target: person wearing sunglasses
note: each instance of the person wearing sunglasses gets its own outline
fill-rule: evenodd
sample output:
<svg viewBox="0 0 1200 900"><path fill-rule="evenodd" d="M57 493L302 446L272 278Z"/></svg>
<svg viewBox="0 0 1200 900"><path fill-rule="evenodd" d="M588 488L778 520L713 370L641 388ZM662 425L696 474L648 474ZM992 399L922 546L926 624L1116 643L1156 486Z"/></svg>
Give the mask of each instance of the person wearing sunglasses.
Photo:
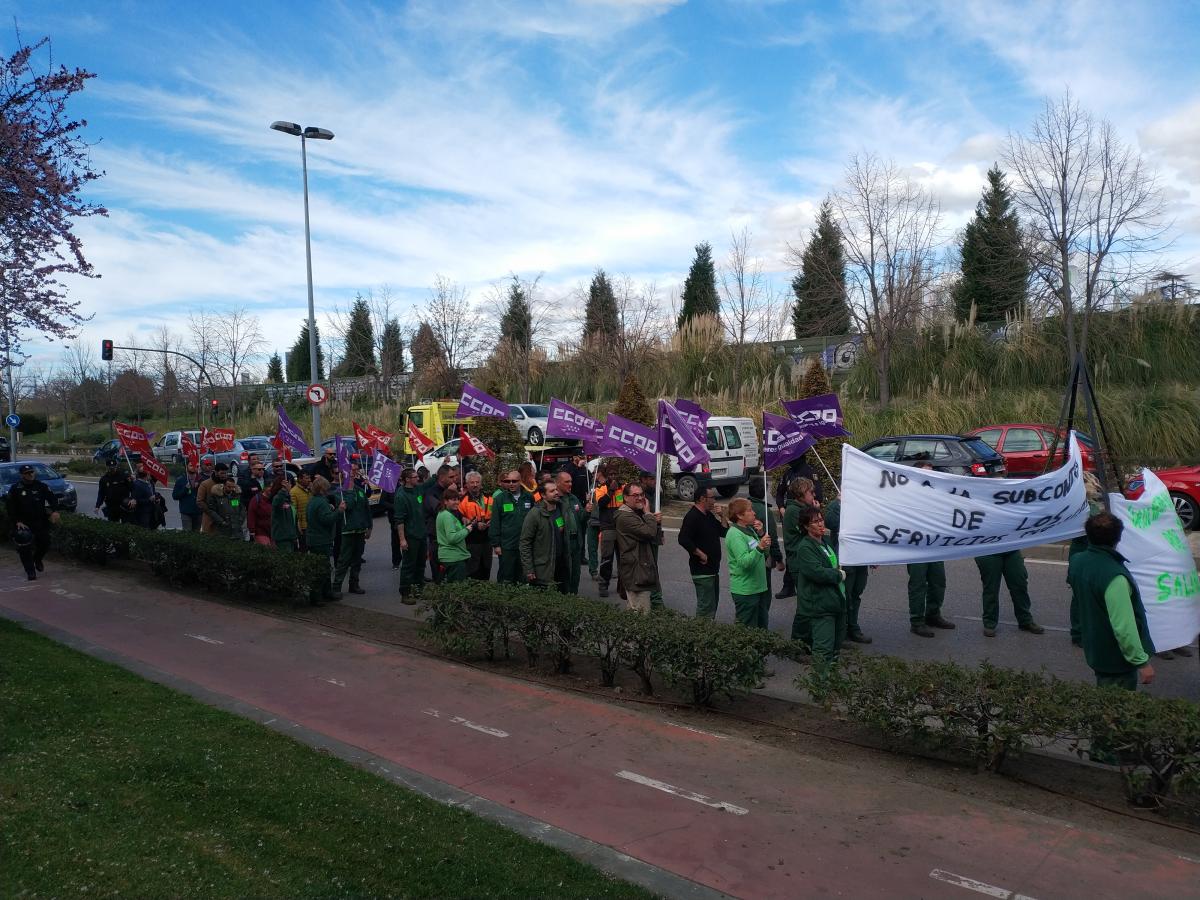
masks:
<svg viewBox="0 0 1200 900"><path fill-rule="evenodd" d="M651 610L651 596L660 586L656 552L662 537L661 512L647 513L647 496L640 483L630 483L623 488L624 503L614 516L619 577L619 582L625 593L627 608L647 612Z"/></svg>
<svg viewBox="0 0 1200 900"><path fill-rule="evenodd" d="M492 516L489 528L489 535L494 555L498 557L497 583L524 583L520 553L520 538L525 518L534 505L534 497L522 487L518 471L509 471L500 478L500 489L493 494Z"/></svg>

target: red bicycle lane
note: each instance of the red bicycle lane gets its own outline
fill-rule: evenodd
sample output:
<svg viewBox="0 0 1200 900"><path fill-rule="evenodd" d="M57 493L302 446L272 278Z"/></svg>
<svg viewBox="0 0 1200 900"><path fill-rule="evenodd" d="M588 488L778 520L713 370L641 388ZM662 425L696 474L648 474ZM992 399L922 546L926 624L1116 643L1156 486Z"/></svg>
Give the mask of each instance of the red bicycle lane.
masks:
<svg viewBox="0 0 1200 900"><path fill-rule="evenodd" d="M677 725L654 714L536 685L286 620L108 579L69 574L31 584L0 583L0 611L7 609L226 696L240 700L403 766L734 896L955 897L968 890L1002 896L1156 897L1193 894L1200 866L1168 849L903 781L841 763Z"/></svg>

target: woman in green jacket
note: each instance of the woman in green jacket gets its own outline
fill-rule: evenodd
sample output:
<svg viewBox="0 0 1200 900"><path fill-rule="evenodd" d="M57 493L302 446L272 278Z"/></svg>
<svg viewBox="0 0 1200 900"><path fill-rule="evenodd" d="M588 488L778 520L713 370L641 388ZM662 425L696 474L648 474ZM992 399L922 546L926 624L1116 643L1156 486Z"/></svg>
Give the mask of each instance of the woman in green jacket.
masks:
<svg viewBox="0 0 1200 900"><path fill-rule="evenodd" d="M463 523L458 515L460 496L458 490L453 487L447 487L443 492L435 522L436 542L439 562L444 570L444 582L449 583L466 580L466 562L470 557L470 552L466 546L466 539L475 526L475 521L468 525Z"/></svg>
<svg viewBox="0 0 1200 900"><path fill-rule="evenodd" d="M798 609L811 624L813 654L819 671L824 672L837 661L846 630L847 604L844 585L846 574L839 564L837 555L825 538L826 525L820 509L811 506L800 514L799 523L805 534L798 546L796 568L797 575Z"/></svg>
<svg viewBox="0 0 1200 900"><path fill-rule="evenodd" d="M730 572L730 591L735 604L737 623L748 627L767 628L770 597L765 559L771 544L771 539L756 532L755 525L761 530L762 522L756 522L756 516L750 501L744 498L737 498L730 503L728 512L732 525L725 537L725 550Z"/></svg>

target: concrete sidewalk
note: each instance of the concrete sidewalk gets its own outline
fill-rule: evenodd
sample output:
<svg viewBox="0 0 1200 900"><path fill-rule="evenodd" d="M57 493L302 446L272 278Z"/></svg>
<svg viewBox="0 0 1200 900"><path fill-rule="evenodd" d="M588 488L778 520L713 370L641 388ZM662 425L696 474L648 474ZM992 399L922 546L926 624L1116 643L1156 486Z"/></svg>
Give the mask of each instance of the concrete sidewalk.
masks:
<svg viewBox="0 0 1200 900"><path fill-rule="evenodd" d="M1131 898L1193 895L1200 876L1200 861L1157 844L1107 832L1086 821L1065 822L872 771L840 758L820 758L686 725L651 711L632 709L248 611L141 586L130 577L83 569L61 569L31 584L10 574L0 579L0 614L34 625L199 694L267 712L305 736L369 754L380 774L402 781L416 772L425 784L440 784L460 805L507 810L539 823L531 833L583 838L573 849L616 871L631 857L654 868L625 865L623 873L672 896L698 896L712 890L743 897L963 897L965 889L993 896Z"/></svg>

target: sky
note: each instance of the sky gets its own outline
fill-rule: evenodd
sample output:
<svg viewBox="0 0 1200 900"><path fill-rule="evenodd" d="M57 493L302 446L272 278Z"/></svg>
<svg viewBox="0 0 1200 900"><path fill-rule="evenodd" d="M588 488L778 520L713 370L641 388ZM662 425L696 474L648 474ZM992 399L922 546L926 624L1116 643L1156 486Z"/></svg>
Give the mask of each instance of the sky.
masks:
<svg viewBox="0 0 1200 900"><path fill-rule="evenodd" d="M891 160L934 192L942 205L947 240L967 221L1008 133L1026 130L1045 98L1069 90L1088 110L1109 120L1155 166L1167 195L1175 240L1166 261L1196 278L1200 272L1200 60L1192 50L1200 31L1200 5L1183 2L1001 2L997 0L794 2L783 0L418 0L395 3L209 0L203 4L0 0L4 53L15 49L14 19L25 41L51 36L55 61L96 73L70 111L86 119L94 166L105 173L87 195L110 211L76 225L99 279L71 281L71 294L91 318L78 338L98 348L101 338L147 337L164 325L182 334L190 311L224 314L243 306L261 319L269 351L289 349L307 312L299 139L268 129L278 119L330 129L335 140L308 144L313 266L318 323L362 292L391 288L402 324L415 323L438 275L460 284L476 301L513 275L541 279L540 291L565 323L582 307L579 291L597 268L657 285L664 296L677 289L701 240L722 260L733 232L745 227L776 288L789 283L785 249L803 244L822 198L837 187L850 155L867 151ZM63 351L32 336L25 348L50 366Z"/></svg>

